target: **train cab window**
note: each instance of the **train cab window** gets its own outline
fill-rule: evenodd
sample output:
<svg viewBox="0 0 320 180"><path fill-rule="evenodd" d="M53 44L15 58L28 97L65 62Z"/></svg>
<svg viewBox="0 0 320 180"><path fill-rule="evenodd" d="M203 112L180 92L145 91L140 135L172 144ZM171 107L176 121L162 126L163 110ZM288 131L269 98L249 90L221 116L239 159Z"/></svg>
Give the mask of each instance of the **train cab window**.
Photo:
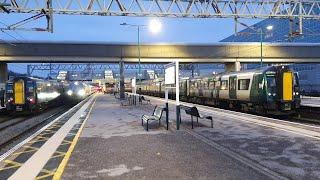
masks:
<svg viewBox="0 0 320 180"><path fill-rule="evenodd" d="M7 84L6 89L7 93L13 93L13 84Z"/></svg>
<svg viewBox="0 0 320 180"><path fill-rule="evenodd" d="M221 83L220 90L227 90L228 88L228 80L222 80Z"/></svg>
<svg viewBox="0 0 320 180"><path fill-rule="evenodd" d="M238 82L238 90L249 90L250 79L239 79Z"/></svg>
<svg viewBox="0 0 320 180"><path fill-rule="evenodd" d="M276 87L276 81L275 76L267 76L266 79L267 84L267 88L268 92L274 92Z"/></svg>
<svg viewBox="0 0 320 180"><path fill-rule="evenodd" d="M32 93L34 90L33 82L32 81L28 81L26 87L27 85L27 88L28 92Z"/></svg>

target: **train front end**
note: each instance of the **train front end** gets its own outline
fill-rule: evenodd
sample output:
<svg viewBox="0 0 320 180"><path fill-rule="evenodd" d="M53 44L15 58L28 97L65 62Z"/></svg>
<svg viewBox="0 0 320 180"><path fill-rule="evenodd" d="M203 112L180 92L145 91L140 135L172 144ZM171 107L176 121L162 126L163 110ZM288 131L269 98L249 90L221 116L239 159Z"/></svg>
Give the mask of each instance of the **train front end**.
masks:
<svg viewBox="0 0 320 180"><path fill-rule="evenodd" d="M296 113L300 106L301 101L300 96L300 91L299 84L298 75L291 70L288 66L276 66L271 70L266 71L265 75L266 89L265 93L267 102L267 107L268 111L275 115L288 115Z"/></svg>
<svg viewBox="0 0 320 180"><path fill-rule="evenodd" d="M14 79L7 82L6 85L6 107L8 111L32 111L36 109L36 100L35 87L35 83L33 80L26 78L14 78Z"/></svg>

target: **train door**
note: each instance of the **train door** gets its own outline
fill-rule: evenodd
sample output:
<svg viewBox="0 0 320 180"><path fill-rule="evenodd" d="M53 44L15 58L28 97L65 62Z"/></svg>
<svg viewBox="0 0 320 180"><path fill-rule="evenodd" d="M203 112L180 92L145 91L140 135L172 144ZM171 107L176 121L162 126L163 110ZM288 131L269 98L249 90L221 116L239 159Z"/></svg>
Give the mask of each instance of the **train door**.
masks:
<svg viewBox="0 0 320 180"><path fill-rule="evenodd" d="M24 86L24 82L23 80L19 80L15 82L14 85L14 100L15 104L21 105L25 103L25 99Z"/></svg>
<svg viewBox="0 0 320 180"><path fill-rule="evenodd" d="M235 76L230 76L229 79L229 98L232 99L237 99L236 91L237 87L236 88L237 84L237 77Z"/></svg>
<svg viewBox="0 0 320 180"><path fill-rule="evenodd" d="M283 80L282 78L283 86L283 90L282 94L284 102L285 101L292 101L293 97L293 74L290 70L289 72L284 72L283 75Z"/></svg>

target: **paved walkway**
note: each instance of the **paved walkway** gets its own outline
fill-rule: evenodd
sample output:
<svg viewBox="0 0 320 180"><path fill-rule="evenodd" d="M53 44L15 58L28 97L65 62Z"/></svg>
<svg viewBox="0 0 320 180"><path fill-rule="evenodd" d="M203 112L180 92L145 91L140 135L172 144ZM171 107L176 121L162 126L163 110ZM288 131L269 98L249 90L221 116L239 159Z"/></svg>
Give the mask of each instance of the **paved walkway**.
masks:
<svg viewBox="0 0 320 180"><path fill-rule="evenodd" d="M66 168L62 177L64 179L86 179L90 178L97 179L195 179L269 179L269 178L233 159L196 138L183 130L177 131L166 131L163 127L159 128L151 128L151 131L147 132L140 126L140 115L152 112L152 107L148 106L130 107L131 106L124 107L120 106L118 101L112 97L107 95L102 95L97 98L96 103ZM204 127L202 129L211 129Z"/></svg>

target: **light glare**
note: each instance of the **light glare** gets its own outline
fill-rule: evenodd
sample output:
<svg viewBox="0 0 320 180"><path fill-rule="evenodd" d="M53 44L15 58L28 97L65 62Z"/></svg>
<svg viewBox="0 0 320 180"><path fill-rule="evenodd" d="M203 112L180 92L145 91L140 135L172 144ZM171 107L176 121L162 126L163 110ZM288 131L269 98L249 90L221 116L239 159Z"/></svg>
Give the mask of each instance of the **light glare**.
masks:
<svg viewBox="0 0 320 180"><path fill-rule="evenodd" d="M153 33L155 34L160 32L162 27L162 25L160 21L156 19L152 19L149 24L149 30Z"/></svg>
<svg viewBox="0 0 320 180"><path fill-rule="evenodd" d="M272 30L273 28L272 24L271 26L270 24L268 27L267 25L267 30Z"/></svg>

